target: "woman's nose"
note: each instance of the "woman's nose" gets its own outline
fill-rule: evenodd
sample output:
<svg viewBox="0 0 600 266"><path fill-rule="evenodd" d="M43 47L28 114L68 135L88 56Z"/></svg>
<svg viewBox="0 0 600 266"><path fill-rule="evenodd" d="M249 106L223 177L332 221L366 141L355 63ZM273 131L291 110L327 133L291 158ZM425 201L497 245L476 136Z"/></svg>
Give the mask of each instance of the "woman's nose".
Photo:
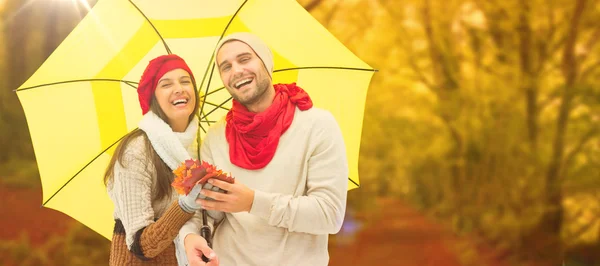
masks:
<svg viewBox="0 0 600 266"><path fill-rule="evenodd" d="M181 93L183 91L183 87L180 83L176 83L174 87L174 93L177 94Z"/></svg>

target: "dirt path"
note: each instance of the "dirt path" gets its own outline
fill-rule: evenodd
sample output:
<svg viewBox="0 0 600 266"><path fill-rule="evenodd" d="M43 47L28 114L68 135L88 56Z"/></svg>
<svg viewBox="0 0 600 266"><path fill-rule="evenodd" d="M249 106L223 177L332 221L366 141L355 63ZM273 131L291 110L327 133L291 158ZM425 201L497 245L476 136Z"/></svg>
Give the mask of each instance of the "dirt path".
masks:
<svg viewBox="0 0 600 266"><path fill-rule="evenodd" d="M447 245L454 237L451 233L447 232L440 226L430 221L423 215L409 206L398 201L390 200L381 202L383 214L377 221L368 226L360 225L360 221L351 222L347 221L341 233L334 237L330 243L330 265L334 266L343 265L378 265L383 266L387 265L406 266L460 266L461 264L458 258ZM353 234L355 228L361 228Z"/></svg>
<svg viewBox="0 0 600 266"><path fill-rule="evenodd" d="M405 266L463 266L451 245L467 240L457 238L454 234L417 211L409 205L397 200L384 200L379 202L382 206L381 215L376 219L370 219L370 224L366 224L366 219L356 218L349 213L340 233L330 237L330 266L354 265ZM43 244L54 235L65 235L76 221L68 216L51 209L41 207L41 188L14 188L3 186L0 182L0 209L3 213L0 217L0 242L8 240L18 240L24 233L34 248ZM506 266L488 259L480 266ZM487 248L477 247L481 259L486 257L480 253ZM494 253L491 248L488 253Z"/></svg>

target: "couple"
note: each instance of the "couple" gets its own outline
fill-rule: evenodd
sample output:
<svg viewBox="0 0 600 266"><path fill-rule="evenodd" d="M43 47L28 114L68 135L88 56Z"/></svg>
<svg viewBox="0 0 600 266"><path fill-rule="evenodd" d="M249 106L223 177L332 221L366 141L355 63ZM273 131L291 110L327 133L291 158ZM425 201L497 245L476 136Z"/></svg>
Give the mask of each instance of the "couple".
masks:
<svg viewBox="0 0 600 266"><path fill-rule="evenodd" d="M342 134L333 116L328 112L314 107L308 94L294 84L272 84L272 74L274 65L273 56L268 46L257 37L248 33L236 33L223 38L216 48L216 63L223 83L233 98L233 106L224 119L213 125L208 131L200 148L200 159L212 164L235 177L234 184L212 179L203 188L197 184L188 195L178 195L170 185L174 178L173 171L185 160L195 156L196 150L198 98L195 79L185 61L176 55L161 56L151 61L144 72L138 87L139 100L144 116L137 129L127 135L118 146L106 171L105 180L109 195L115 206L115 227L111 246L110 265L327 265L329 260L328 249L328 234L336 234L342 225L346 204L348 168ZM218 225L213 232L213 250L199 233L202 209L208 210L211 226ZM211 259L207 264L201 260L202 254Z"/></svg>

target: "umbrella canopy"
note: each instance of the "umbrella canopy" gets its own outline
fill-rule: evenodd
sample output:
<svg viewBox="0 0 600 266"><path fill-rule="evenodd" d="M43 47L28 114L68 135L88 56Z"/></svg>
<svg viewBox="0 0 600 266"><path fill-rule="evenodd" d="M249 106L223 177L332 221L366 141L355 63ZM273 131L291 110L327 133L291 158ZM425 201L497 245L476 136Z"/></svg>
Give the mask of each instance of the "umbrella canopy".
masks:
<svg viewBox="0 0 600 266"><path fill-rule="evenodd" d="M113 208L102 182L103 174L117 144L127 133L135 129L142 117L137 97L136 86L146 65L152 59L160 55L174 53L185 59L196 77L203 103L200 112L200 139L211 124L223 117L231 105L230 96L223 86L214 63L214 51L218 42L224 35L235 32L252 32L265 41L273 51L275 60L274 83L296 83L308 92L316 106L330 111L336 118L341 128L346 146L350 169L349 184L350 189L358 187L358 158L365 100L373 69L357 57L335 38L294 0L190 0L144 1L100 0L89 13L43 64L17 91L27 119L43 187L43 205L63 212L110 239L114 222L112 215Z"/></svg>

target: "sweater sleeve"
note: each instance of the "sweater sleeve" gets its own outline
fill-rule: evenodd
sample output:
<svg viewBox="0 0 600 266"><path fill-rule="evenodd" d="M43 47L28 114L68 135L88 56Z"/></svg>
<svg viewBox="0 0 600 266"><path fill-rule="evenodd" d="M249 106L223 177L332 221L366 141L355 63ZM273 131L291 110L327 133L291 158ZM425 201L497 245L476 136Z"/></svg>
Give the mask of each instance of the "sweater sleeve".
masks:
<svg viewBox="0 0 600 266"><path fill-rule="evenodd" d="M131 142L123 153L122 162L115 164L113 181L109 190L109 194L114 204L116 218L121 220L125 230L126 238L126 244L129 250L142 259L155 257L173 241L182 225L193 215L182 210L175 201L158 220L154 222L155 213L152 207L152 193L153 175L146 169L153 169L152 164L147 161L141 138Z"/></svg>
<svg viewBox="0 0 600 266"><path fill-rule="evenodd" d="M108 190L109 195L114 204L115 212L115 217L121 221L125 230L126 236L126 243L129 249L132 245L134 238L136 232L152 223L154 219L154 211L151 204L152 196L152 174L146 170L152 165L144 159L145 155L141 137L130 142L123 153L122 157L115 163L112 182Z"/></svg>
<svg viewBox="0 0 600 266"><path fill-rule="evenodd" d="M340 230L345 213L348 182L348 165L343 137L335 119L329 112L325 112L316 122L311 134L312 152L308 161L307 186L307 191L306 195L298 197L276 193L269 193L261 191L255 191L254 201L250 213L263 218L271 225L286 228L292 232L299 232L313 234L335 234Z"/></svg>
<svg viewBox="0 0 600 266"><path fill-rule="evenodd" d="M170 245L172 244L180 229L193 215L182 210L177 201L174 201L164 214L155 222L137 232L135 240L130 250L137 256L141 258L153 258L158 255Z"/></svg>

